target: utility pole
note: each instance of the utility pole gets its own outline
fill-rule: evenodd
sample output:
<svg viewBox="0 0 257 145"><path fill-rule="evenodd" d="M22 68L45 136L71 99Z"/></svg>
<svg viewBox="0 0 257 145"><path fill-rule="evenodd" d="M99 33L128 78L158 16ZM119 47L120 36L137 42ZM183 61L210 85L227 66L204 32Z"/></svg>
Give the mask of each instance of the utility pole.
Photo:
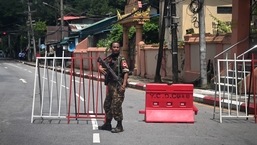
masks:
<svg viewBox="0 0 257 145"><path fill-rule="evenodd" d="M165 29L165 15L167 14L167 10L168 0L164 0L164 5L163 7L164 8L160 10L162 11L160 18L161 30L159 34L159 47L158 54L157 63L155 75L154 82L159 83L162 81L161 78L160 72L162 60L163 52L164 41ZM162 4L161 2L163 2L163 1L161 1L159 2Z"/></svg>
<svg viewBox="0 0 257 145"><path fill-rule="evenodd" d="M200 71L201 83L201 87L206 87L207 83L207 73L206 56L206 48L205 31L205 21L204 4L204 0L200 0L202 5L200 10L199 13L199 27L200 35L199 40L200 44L199 42L200 52Z"/></svg>
<svg viewBox="0 0 257 145"><path fill-rule="evenodd" d="M30 55L31 49L30 51L31 41L30 29L29 28L27 32L28 42L27 49ZM27 57L29 62L30 60L31 62L31 57ZM30 56L29 54L28 56ZM22 49L22 48L21 47L21 49Z"/></svg>
<svg viewBox="0 0 257 145"><path fill-rule="evenodd" d="M170 12L171 16L170 21L172 22L170 22L172 38L171 49L172 47L172 65L173 79L173 83L178 83L178 52L177 35L177 19L178 19L176 15L176 0L171 0L170 4L169 8L170 6Z"/></svg>
<svg viewBox="0 0 257 145"><path fill-rule="evenodd" d="M32 14L30 7L31 4L28 0L27 6L28 4L28 16L30 28L32 38L33 44L33 53L34 55L33 60L37 60L35 59L36 57L36 48L35 39L33 26L32 21L31 12ZM30 43L31 41L29 36L29 40L28 47L30 50ZM27 34L30 36L30 33Z"/></svg>
<svg viewBox="0 0 257 145"><path fill-rule="evenodd" d="M60 9L61 23L61 40L62 40L64 35L63 30L64 23L63 12L63 0L60 0Z"/></svg>

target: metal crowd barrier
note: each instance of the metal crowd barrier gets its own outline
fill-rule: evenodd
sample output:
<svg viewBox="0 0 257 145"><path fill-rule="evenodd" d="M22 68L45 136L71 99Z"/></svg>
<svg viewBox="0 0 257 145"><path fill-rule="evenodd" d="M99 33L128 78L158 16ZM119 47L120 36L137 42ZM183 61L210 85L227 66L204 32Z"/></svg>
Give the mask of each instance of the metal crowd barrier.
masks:
<svg viewBox="0 0 257 145"><path fill-rule="evenodd" d="M251 92L251 88L257 88L256 87L255 83L256 78L252 77L254 73L254 59L237 59L236 55L234 55L234 59L218 59L217 67L218 77L217 81L218 91L218 96L220 121L222 124L223 118L254 118L256 123L256 101L255 103L256 96L255 89ZM252 99L253 104L253 108L251 111L249 108ZM250 71L245 69L247 65L252 66ZM252 82L251 84L251 80L253 80Z"/></svg>
<svg viewBox="0 0 257 145"><path fill-rule="evenodd" d="M34 84L32 107L31 124L36 120L67 120L68 124L72 120L86 120L94 118L97 119L105 119L105 114L103 110L103 102L105 95L105 87L102 82L100 73L93 70L94 65L98 65L96 58L91 56L87 57L83 57L82 54L78 57L64 57L64 51L61 57L47 57L45 54L45 57L37 57L35 69ZM84 67L86 63L90 67L84 68Z"/></svg>

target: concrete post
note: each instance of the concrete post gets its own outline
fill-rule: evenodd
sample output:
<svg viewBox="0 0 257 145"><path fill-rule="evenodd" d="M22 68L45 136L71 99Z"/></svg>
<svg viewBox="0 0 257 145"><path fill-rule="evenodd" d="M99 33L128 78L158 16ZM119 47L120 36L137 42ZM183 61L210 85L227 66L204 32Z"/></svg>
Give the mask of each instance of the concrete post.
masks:
<svg viewBox="0 0 257 145"><path fill-rule="evenodd" d="M137 26L136 24L136 44L135 59L136 57L135 62L135 67L134 71L135 75L140 75L140 50L139 43L142 39L142 29L143 29L142 25L138 24Z"/></svg>
<svg viewBox="0 0 257 145"><path fill-rule="evenodd" d="M128 39L129 31L128 27L124 26L123 27L123 41L122 52L121 52L124 57L125 57L128 62L129 68L131 66L130 62L129 53L128 45L129 37Z"/></svg>

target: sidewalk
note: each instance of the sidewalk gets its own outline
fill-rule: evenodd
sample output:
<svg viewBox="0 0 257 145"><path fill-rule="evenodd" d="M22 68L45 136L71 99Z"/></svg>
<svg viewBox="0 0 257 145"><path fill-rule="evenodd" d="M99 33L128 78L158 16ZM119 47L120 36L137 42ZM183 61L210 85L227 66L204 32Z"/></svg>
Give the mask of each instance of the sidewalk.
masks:
<svg viewBox="0 0 257 145"><path fill-rule="evenodd" d="M214 106L215 94L215 90L209 90L199 89L195 88L193 91L194 102L196 102L208 105ZM148 83L152 83L155 81L152 79L148 79L137 76L130 75L128 81L128 87L131 88L141 90L145 90L146 84ZM18 61L27 65L34 66L35 66L35 63L32 62L20 61ZM83 77L88 78L92 78L92 74L88 73L90 72L85 72L83 76ZM250 109L249 107L251 113L254 112L254 104L252 103L250 103ZM237 104L234 100L231 105L233 109L235 109ZM77 69L75 69L75 72L76 76L80 76L80 71ZM246 104L244 103L240 103L240 108L244 108ZM93 79L97 79L97 75L96 71L93 75ZM218 91L217 93L216 102L217 106L219 102L218 103L219 98L218 97ZM227 106L227 104L228 100L224 100L223 105ZM71 72L70 71L68 68L66 71L67 74ZM61 71L62 70L57 68L57 71ZM101 81L105 80L104 79L102 76ZM165 83L164 81L163 83Z"/></svg>

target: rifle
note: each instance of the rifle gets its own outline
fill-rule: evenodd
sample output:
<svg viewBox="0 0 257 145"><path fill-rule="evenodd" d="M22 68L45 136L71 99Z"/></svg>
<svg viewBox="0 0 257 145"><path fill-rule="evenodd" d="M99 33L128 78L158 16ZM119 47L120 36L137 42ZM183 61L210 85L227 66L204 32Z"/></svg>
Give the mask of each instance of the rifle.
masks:
<svg viewBox="0 0 257 145"><path fill-rule="evenodd" d="M115 79L113 80L117 81L118 85L121 86L122 84L122 79L115 74L115 73L109 65L100 57L98 57L97 62L99 62L103 67L107 69L107 74L105 76L105 85L107 85L108 81L108 75L111 74L111 76Z"/></svg>

